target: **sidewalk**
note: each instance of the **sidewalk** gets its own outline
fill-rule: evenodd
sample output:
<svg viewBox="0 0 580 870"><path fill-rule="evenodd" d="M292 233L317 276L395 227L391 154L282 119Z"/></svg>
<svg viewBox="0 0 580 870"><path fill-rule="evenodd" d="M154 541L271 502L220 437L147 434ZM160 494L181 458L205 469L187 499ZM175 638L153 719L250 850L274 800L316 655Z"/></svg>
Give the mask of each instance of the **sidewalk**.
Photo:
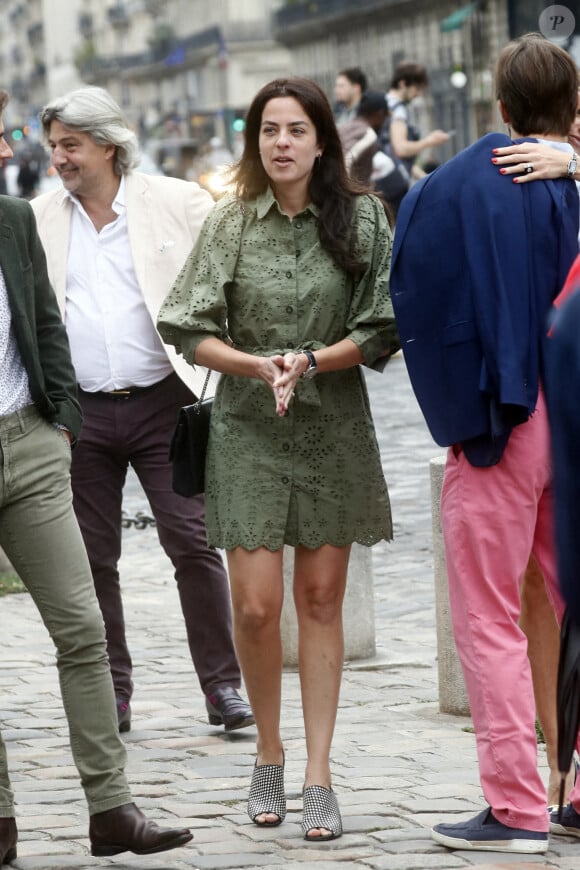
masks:
<svg viewBox="0 0 580 870"><path fill-rule="evenodd" d="M333 751L334 786L343 812L344 837L325 845L310 845L300 838L301 789L305 758L297 673L286 672L283 693L283 731L289 804L285 824L266 831L251 825L246 814L247 791L254 762L255 728L226 735L208 725L201 692L191 665L171 565L159 546L154 528L125 530L121 570L129 642L135 663L132 731L126 737L129 756L128 771L137 803L155 820L172 825L190 825L195 839L185 848L156 856L140 857L126 854L112 859L91 859L88 850L88 815L68 746L52 648L28 595L12 595L0 600L3 649L1 719L16 797L20 838L15 867L23 870L87 870L97 867L139 870L163 870L253 868L315 870L365 868L376 870L447 870L464 867L577 870L580 865L580 842L554 837L546 857L448 851L431 841L428 828L434 823L469 817L484 807L478 780L475 746L469 720L440 714L438 704L429 482L429 459L444 452L432 443L410 391L403 359L397 356L382 375L369 374L368 381L395 521L395 542L374 547L377 659L346 666ZM124 507L131 514L149 509L134 477L129 480ZM544 754L540 750L540 765L548 778Z"/></svg>

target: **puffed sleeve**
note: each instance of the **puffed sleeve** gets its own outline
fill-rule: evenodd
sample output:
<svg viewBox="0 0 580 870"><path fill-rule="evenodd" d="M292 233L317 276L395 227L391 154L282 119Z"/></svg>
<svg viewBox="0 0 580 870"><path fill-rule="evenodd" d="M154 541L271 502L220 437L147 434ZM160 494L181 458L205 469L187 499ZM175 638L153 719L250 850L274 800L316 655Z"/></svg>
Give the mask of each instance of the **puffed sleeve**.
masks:
<svg viewBox="0 0 580 870"><path fill-rule="evenodd" d="M383 206L376 196L366 195L357 198L355 214L355 251L358 260L367 264L366 269L355 280L346 322L347 332L346 336L358 346L364 358L365 365L379 371L383 371L389 356L380 356L386 352L390 355L401 348L389 288L389 282L392 248L392 235Z"/></svg>
<svg viewBox="0 0 580 870"><path fill-rule="evenodd" d="M231 195L218 202L206 218L196 242L173 286L160 309L157 322L158 331L166 344L174 345L177 351L193 366L197 346L205 338L212 336L227 340L227 313L226 290L234 277L243 225L244 213L238 200Z"/></svg>

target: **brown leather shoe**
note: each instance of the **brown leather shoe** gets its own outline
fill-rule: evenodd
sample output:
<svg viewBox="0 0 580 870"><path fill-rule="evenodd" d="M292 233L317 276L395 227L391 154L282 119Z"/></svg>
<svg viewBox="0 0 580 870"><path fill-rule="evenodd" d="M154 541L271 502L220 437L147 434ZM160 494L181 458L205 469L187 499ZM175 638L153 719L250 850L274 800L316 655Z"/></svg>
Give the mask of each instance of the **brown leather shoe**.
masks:
<svg viewBox="0 0 580 870"><path fill-rule="evenodd" d="M11 817L0 818L0 866L7 864L17 858L17 851L16 846L18 837L15 819Z"/></svg>
<svg viewBox="0 0 580 870"><path fill-rule="evenodd" d="M98 857L111 856L126 851L130 851L136 854L148 854L160 852L182 846L194 837L188 828L175 829L161 828L156 823L147 819L134 803L129 803L104 812L91 815L90 819L89 836L91 844L91 855Z"/></svg>

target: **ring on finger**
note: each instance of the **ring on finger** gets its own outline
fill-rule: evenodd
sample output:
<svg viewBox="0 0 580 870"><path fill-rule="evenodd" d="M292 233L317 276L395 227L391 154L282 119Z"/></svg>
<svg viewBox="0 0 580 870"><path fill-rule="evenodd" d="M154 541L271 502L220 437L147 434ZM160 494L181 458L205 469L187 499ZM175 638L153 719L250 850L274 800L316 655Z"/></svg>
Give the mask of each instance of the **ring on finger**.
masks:
<svg viewBox="0 0 580 870"><path fill-rule="evenodd" d="M527 163L524 170L524 174L529 174L533 172L534 170L533 164L531 163Z"/></svg>

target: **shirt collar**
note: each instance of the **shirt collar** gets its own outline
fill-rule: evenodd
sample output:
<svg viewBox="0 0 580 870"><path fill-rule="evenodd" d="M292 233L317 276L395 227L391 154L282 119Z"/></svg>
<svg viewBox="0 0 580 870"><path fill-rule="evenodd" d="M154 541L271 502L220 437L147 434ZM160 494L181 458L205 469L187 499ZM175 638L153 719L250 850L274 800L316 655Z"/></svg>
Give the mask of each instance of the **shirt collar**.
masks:
<svg viewBox="0 0 580 870"><path fill-rule="evenodd" d="M271 188L269 186L265 191L257 196L256 201L256 211L258 219L262 219L269 213L270 209L274 206L278 209L279 213L283 214ZM319 215L319 208L311 202L305 208L302 213L310 211L316 218Z"/></svg>
<svg viewBox="0 0 580 870"><path fill-rule="evenodd" d="M557 149L562 151L573 152L573 148L571 144L567 142L545 139L540 138L542 137L537 137L538 142L549 145Z"/></svg>

